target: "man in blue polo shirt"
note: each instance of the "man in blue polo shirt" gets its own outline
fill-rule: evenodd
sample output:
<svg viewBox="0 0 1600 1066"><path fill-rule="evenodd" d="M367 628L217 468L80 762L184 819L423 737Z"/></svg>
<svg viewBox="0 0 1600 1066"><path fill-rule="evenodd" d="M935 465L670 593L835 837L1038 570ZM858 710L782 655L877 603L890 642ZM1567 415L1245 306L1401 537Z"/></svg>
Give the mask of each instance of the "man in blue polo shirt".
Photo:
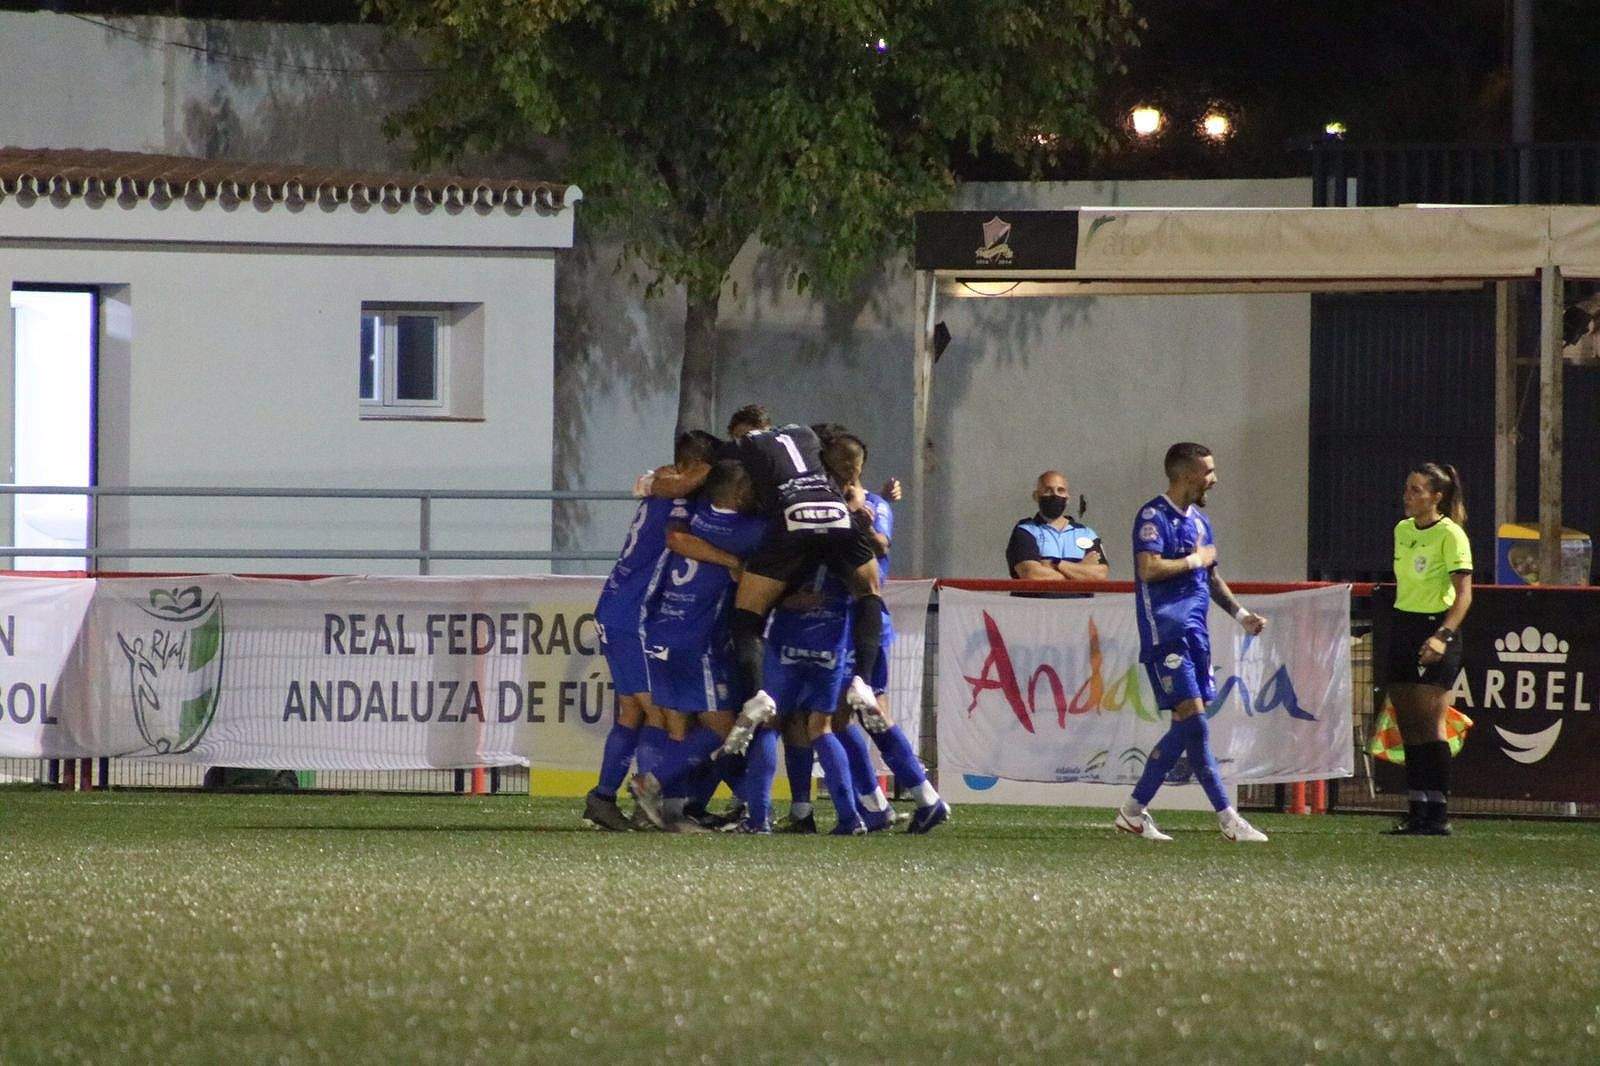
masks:
<svg viewBox="0 0 1600 1066"><path fill-rule="evenodd" d="M1009 576L1023 580L1072 581L1106 580L1109 574L1108 560L1096 530L1075 521L1067 514L1070 497L1069 483L1062 473L1052 470L1039 475L1033 495L1038 507L1034 516L1019 521L1014 527L1005 553Z"/></svg>

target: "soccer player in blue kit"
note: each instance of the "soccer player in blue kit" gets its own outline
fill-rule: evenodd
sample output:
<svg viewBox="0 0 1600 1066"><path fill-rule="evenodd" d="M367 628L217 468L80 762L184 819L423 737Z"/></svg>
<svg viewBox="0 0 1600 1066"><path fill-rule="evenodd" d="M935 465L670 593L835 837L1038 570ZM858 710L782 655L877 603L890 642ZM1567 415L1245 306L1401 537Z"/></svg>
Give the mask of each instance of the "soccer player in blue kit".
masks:
<svg viewBox="0 0 1600 1066"><path fill-rule="evenodd" d="M1141 654L1158 706L1171 712L1171 727L1150 752L1139 782L1115 816L1116 829L1153 841L1171 841L1156 825L1146 808L1181 755L1187 753L1192 770L1217 813L1223 837L1233 842L1265 842L1267 837L1244 820L1229 803L1211 747L1205 707L1215 696L1207 621L1210 601L1232 614L1248 634L1257 635L1266 627L1266 620L1241 606L1216 570L1217 553L1210 523L1201 511L1208 491L1217 483L1213 454L1203 445L1187 442L1172 445L1164 460L1169 489L1140 509L1132 531L1136 568L1135 595Z"/></svg>
<svg viewBox="0 0 1600 1066"><path fill-rule="evenodd" d="M795 764L790 767L791 789L798 794L795 777L803 772L804 786L809 789L813 752L823 766L826 783L838 815L835 835L858 835L868 831L855 803L861 782L855 782L852 761L835 730L834 713L849 675L846 666L849 631L850 598L843 582L821 565L801 587L786 597L772 614L765 637L764 682L783 722L786 751ZM765 832L769 815L771 783L776 770L777 732L764 726L755 733L749 751L751 777L746 797L750 809L742 828L749 832ZM795 831L815 832L815 821L808 811Z"/></svg>
<svg viewBox="0 0 1600 1066"><path fill-rule="evenodd" d="M895 635L886 606L883 611L880 652L870 677L865 677L876 699L878 714L862 718L872 737L899 786L913 794L917 804L908 832L922 835L950 819L951 807L937 793L903 731L894 724L887 707L889 650ZM887 583L893 531L892 508L882 496L864 489L861 479L867 456L866 444L849 432L836 432L825 441L821 459L839 485L849 507L870 522L872 545L878 562L880 583ZM893 812L876 780L865 733L851 722L848 709L841 709L833 724L849 756L854 781L869 829L886 828L893 823ZM856 674L853 651L846 661L845 677Z"/></svg>
<svg viewBox="0 0 1600 1066"><path fill-rule="evenodd" d="M727 617L738 575L736 567L709 564L671 552L645 606L644 641L652 700L665 714L669 740L656 767L635 777L630 790L650 820L662 828L693 832L702 827L681 817L694 776L702 773L732 727L737 700L731 688L732 650ZM738 461L722 460L712 467L687 532L737 560L749 556L767 533L767 523L754 512L755 502L748 473Z"/></svg>
<svg viewBox="0 0 1600 1066"><path fill-rule="evenodd" d="M692 553L708 561L737 561L675 528L688 525L691 517L690 501L685 496L697 489L710 470L709 463L720 441L705 431L689 431L679 436L674 447L674 466L657 471L653 487L639 504L620 553L595 607L596 626L618 700L617 714L605 743L598 783L586 797L582 819L597 828L624 832L633 827L616 803L616 794L637 751L642 770L653 769L652 758L667 738L664 721L651 700L642 637L643 610L646 597L667 556L670 539L680 552Z"/></svg>

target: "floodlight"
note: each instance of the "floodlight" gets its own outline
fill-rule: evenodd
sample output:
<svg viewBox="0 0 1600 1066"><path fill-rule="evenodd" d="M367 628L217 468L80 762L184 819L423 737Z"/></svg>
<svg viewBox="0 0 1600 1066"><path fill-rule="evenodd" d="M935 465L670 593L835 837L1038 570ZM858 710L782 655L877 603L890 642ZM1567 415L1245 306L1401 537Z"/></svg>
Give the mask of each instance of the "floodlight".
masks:
<svg viewBox="0 0 1600 1066"><path fill-rule="evenodd" d="M1201 123L1201 129L1205 136L1213 140L1222 140L1226 138L1232 133L1233 127L1232 122L1228 116L1218 111L1211 111L1204 116Z"/></svg>
<svg viewBox="0 0 1600 1066"><path fill-rule="evenodd" d="M1146 105L1142 105L1133 109L1129 116L1132 127L1135 133L1142 137L1152 136L1161 129L1165 123L1165 117L1159 109Z"/></svg>

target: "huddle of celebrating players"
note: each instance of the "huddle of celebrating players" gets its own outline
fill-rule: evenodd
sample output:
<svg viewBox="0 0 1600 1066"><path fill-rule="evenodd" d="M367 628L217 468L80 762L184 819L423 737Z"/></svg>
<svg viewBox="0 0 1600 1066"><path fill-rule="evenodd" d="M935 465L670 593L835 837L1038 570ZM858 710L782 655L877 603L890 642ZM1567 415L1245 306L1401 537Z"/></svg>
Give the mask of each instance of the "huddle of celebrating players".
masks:
<svg viewBox="0 0 1600 1066"><path fill-rule="evenodd" d="M917 803L907 831L925 834L951 817L904 734L891 720L885 700L891 625L880 591L887 572L893 519L888 499L861 487L866 444L839 425L773 427L763 408L753 405L735 412L725 441L694 430L677 439L673 463L640 480L641 503L595 610L602 645L619 699L618 713L605 744L599 782L586 798L583 820L608 830L772 833L771 793L777 770L780 732L793 803L780 832L817 832L810 802L814 761L820 764L837 816L834 835L859 835L891 827L897 818L877 780L872 747ZM711 814L706 804L722 783L738 798L730 814ZM636 806L630 819L616 801L625 779Z"/></svg>

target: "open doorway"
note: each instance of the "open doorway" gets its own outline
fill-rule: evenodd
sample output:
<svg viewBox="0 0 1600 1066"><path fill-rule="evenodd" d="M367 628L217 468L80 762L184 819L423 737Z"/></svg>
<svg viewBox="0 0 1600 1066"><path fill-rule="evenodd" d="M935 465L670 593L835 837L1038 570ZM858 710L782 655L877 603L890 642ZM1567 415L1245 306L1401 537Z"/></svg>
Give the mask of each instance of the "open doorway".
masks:
<svg viewBox="0 0 1600 1066"><path fill-rule="evenodd" d="M88 486L94 484L94 392L99 294L94 287L17 284L10 293L13 345L14 483L21 485ZM85 549L92 513L87 495L16 495L12 512L11 543L20 548ZM84 556L27 556L18 553L13 566L30 570L87 570Z"/></svg>

